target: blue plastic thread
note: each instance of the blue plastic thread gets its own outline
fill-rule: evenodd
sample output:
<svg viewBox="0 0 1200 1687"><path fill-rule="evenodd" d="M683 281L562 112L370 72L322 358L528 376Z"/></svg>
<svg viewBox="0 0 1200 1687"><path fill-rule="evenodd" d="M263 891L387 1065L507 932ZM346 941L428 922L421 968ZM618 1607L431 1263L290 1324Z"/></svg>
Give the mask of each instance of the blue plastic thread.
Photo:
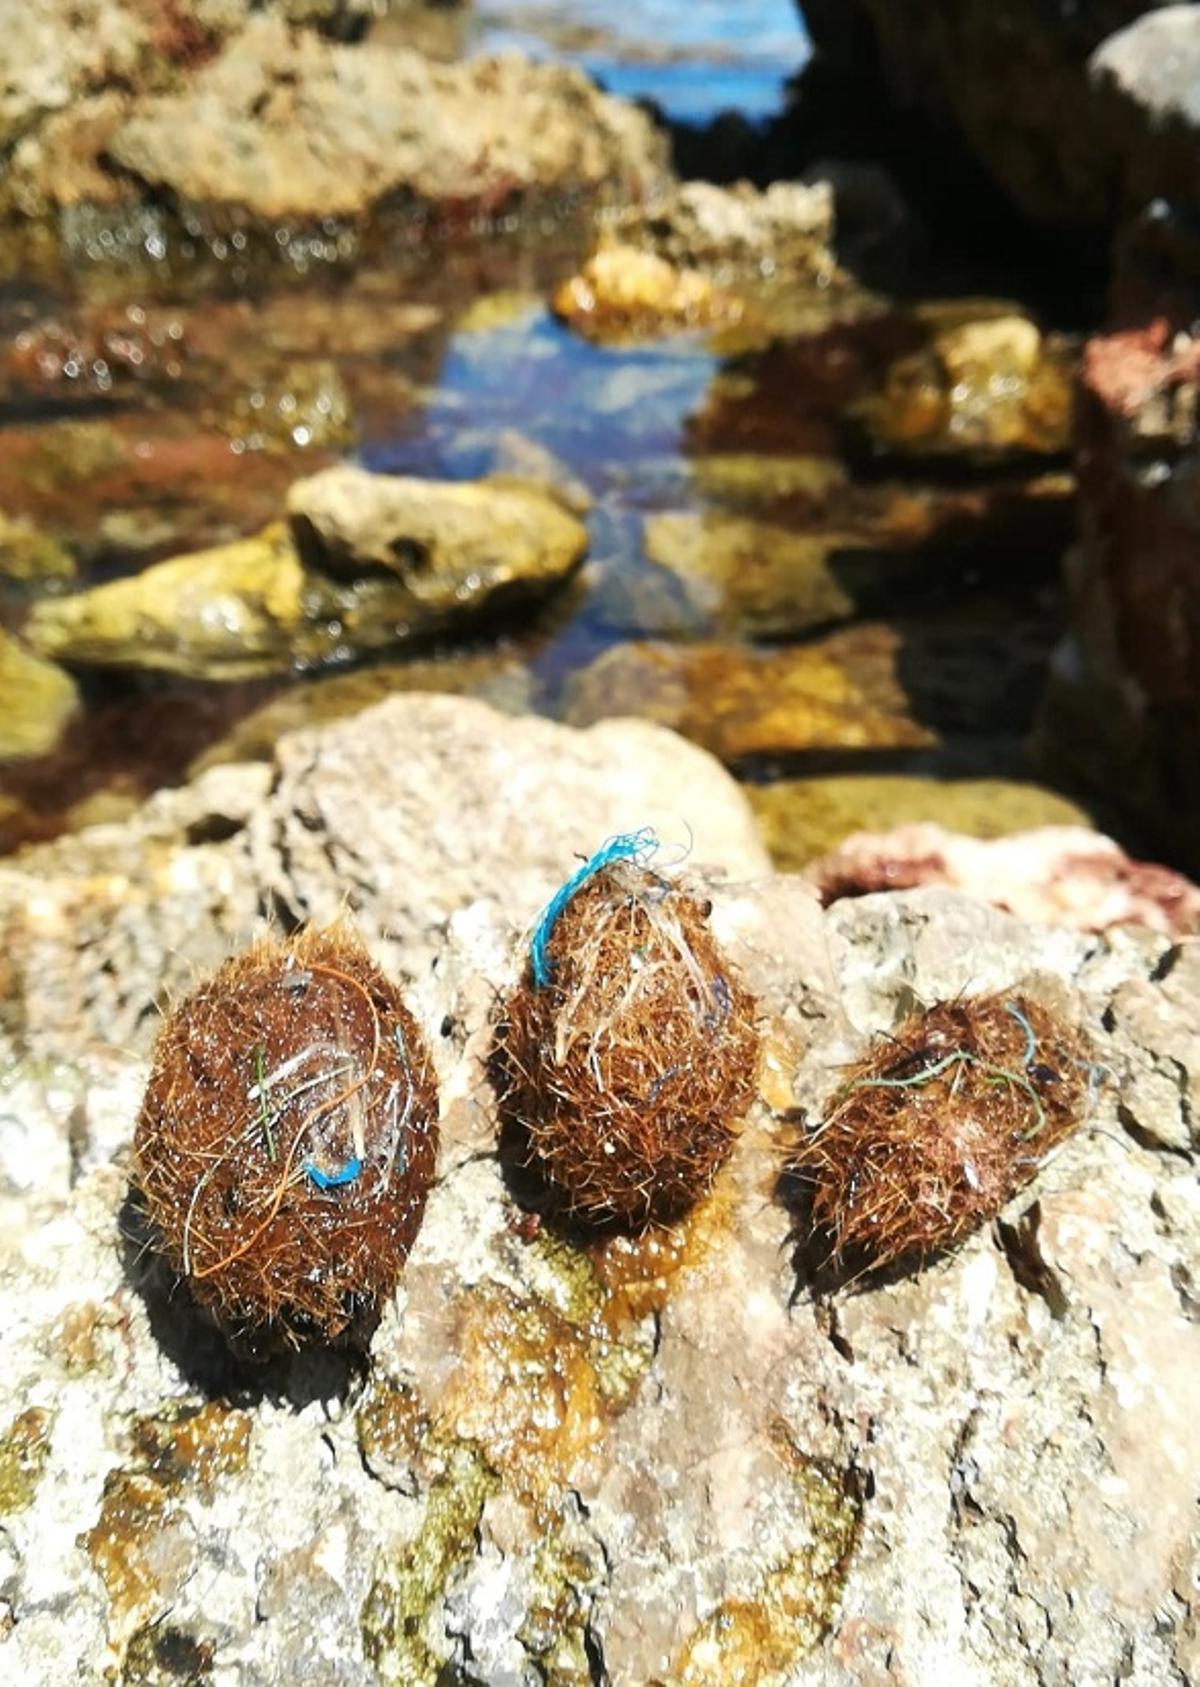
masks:
<svg viewBox="0 0 1200 1687"><path fill-rule="evenodd" d="M1037 1041L1033 1028L1024 1012L1012 1002L1005 1003L1006 1010L1021 1027L1025 1031L1027 1042L1023 1063L1026 1068L1030 1066L1033 1060L1037 1045Z"/></svg>
<svg viewBox="0 0 1200 1687"><path fill-rule="evenodd" d="M542 913L530 944L533 975L536 986L543 987L550 982L551 966L547 952L547 945L553 926L575 894L591 879L606 867L617 861L632 860L643 866L652 858L659 846L657 836L652 828L644 827L636 832L616 835L607 840L561 887Z"/></svg>
<svg viewBox="0 0 1200 1687"><path fill-rule="evenodd" d="M303 1170L319 1189L324 1190L349 1184L356 1180L363 1170L363 1162L356 1157L350 1159L340 1170L331 1174L325 1173L310 1160L303 1161Z"/></svg>

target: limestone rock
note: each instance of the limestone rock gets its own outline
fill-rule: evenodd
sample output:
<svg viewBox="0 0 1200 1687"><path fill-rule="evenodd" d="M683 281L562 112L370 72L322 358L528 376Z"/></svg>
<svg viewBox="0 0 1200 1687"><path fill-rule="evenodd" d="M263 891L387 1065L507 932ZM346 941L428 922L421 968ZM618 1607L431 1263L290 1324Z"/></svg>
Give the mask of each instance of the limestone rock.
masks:
<svg viewBox="0 0 1200 1687"><path fill-rule="evenodd" d="M78 693L73 681L61 668L38 657L10 635L0 629L0 758L38 756L53 750L66 723L78 706Z"/></svg>
<svg viewBox="0 0 1200 1687"><path fill-rule="evenodd" d="M809 889L786 876L712 886L714 930L758 998L768 1045L756 1106L712 1198L675 1232L582 1245L531 1224L514 1206L496 1156L484 1063L495 996L513 977L538 906L595 834L681 805L705 831L695 855L757 871L741 799L706 758L649 727L620 725L578 735L455 700L409 698L282 745L278 771L224 768L154 802L133 824L28 853L0 875L4 959L26 1009L20 1040L0 1062L0 1182L8 1314L0 1418L6 1664L15 1679L49 1687L86 1668L151 1679L164 1658L261 1687L291 1676L350 1684L553 1680L860 1687L863 1680L964 1683L1187 1679L1198 1620L1190 1496L1200 1481L1192 1405L1200 1342L1193 1311L1200 1201L1177 1151L1198 1111L1184 1075L1195 1058L1196 943L1129 927L1096 936L1027 923L944 889L865 897L820 912ZM443 1076L442 1156L425 1223L361 1379L321 1354L263 1373L240 1369L135 1243L121 1244L126 1152L146 1071L147 1000L242 937L266 905L319 914L348 892L380 960L402 960ZM864 1038L891 1028L913 1002L1017 985L1048 991L1093 1037L1098 1074L1092 1118L989 1229L921 1273L829 1298L816 1295L777 1182L798 1106L815 1115ZM219 841L203 829L214 813L245 825Z"/></svg>

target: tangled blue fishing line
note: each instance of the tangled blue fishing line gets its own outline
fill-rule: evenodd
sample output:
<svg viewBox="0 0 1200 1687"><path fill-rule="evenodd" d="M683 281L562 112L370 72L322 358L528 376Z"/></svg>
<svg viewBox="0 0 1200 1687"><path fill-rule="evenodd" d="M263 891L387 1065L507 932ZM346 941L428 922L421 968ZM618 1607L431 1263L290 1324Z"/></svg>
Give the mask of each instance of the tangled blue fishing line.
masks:
<svg viewBox="0 0 1200 1687"><path fill-rule="evenodd" d="M659 849L659 841L653 827L644 827L635 832L615 835L607 840L559 889L541 914L531 941L531 956L534 981L537 987L544 987L550 982L551 968L547 946L554 925L575 894L596 875L614 862L630 860L641 866L647 866Z"/></svg>

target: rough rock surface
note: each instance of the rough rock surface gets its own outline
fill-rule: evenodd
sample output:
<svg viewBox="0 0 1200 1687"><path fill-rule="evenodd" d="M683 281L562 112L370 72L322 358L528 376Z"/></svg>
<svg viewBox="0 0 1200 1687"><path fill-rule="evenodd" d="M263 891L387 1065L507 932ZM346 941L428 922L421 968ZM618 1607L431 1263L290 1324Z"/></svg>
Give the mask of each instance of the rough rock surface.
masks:
<svg viewBox="0 0 1200 1687"><path fill-rule="evenodd" d="M221 769L120 827L31 853L0 878L11 1029L0 1084L0 1197L4 1201L5 1365L0 1391L0 1495L5 1677L41 1687L71 1679L159 1680L168 1663L239 1682L570 1684L920 1683L1184 1686L1200 1661L1193 1512L1200 1462L1193 1425L1200 1208L1192 1175L1199 946L1131 929L1093 938L1020 921L943 890L870 897L820 913L809 889L784 876L713 888L717 933L761 1001L768 1042L759 1101L714 1197L675 1234L585 1246L520 1223L497 1164L483 1064L494 995L519 965L521 937L550 887L599 832L680 807L697 828L696 859L759 870L741 799L704 757L649 727L623 725L576 736L544 724L497 721L477 704L406 698L352 724L285 740L273 789L266 770ZM319 1355L261 1375L239 1370L119 1227L153 997L226 951L268 906L324 914L348 893L382 961L402 964L442 1070L443 1157L424 1228L363 1376ZM1105 1069L1092 1120L990 1230L921 1274L830 1298L815 1293L776 1187L791 1105L818 1108L861 1038L891 1025L913 1000L1017 984L1049 992L1086 1026Z"/></svg>
<svg viewBox="0 0 1200 1687"><path fill-rule="evenodd" d="M401 46L333 44L312 33L290 31L279 17L253 17L173 90L129 96L111 88L74 105L43 133L32 129L16 146L7 191L13 209L38 216L87 202L136 204L143 199L194 209L237 226L342 218L360 222L386 199L426 213L461 215L468 209L491 210L530 194L639 195L653 186L665 168L664 144L647 118L631 106L601 94L581 74L565 68L533 65L515 57L440 66Z"/></svg>
<svg viewBox="0 0 1200 1687"><path fill-rule="evenodd" d="M568 576L587 547L587 530L550 495L535 489L377 477L355 469L335 469L296 484L289 495L292 531L277 523L262 534L205 552L176 557L84 592L36 604L27 626L28 639L38 652L70 663L157 669L209 679L235 679L326 665L455 627L520 599L541 596Z"/></svg>
<svg viewBox="0 0 1200 1687"><path fill-rule="evenodd" d="M1106 222L1120 199L1119 184L1129 161L1145 149L1145 125L1131 137L1114 126L1109 101L1098 96L1089 79L1088 57L1113 33L1161 7L1145 0L1090 0L1070 5L1054 0L836 0L813 0L802 7L807 25L832 70L847 78L847 97L883 103L930 126L948 147L964 141L1025 212L1070 223ZM1177 5L1168 9L1182 14L1195 8Z"/></svg>
<svg viewBox="0 0 1200 1687"><path fill-rule="evenodd" d="M935 823L914 823L883 833L855 834L811 864L805 873L826 903L883 890L935 885L952 888L1032 922L1069 926L1084 931L1099 931L1130 923L1173 935L1200 933L1200 889L1170 869L1132 859L1113 841L1092 831L1072 826L1048 826L999 840L979 840L958 835Z"/></svg>
<svg viewBox="0 0 1200 1687"><path fill-rule="evenodd" d="M1080 517L1079 541L1067 559L1070 635L1056 655L1040 737L1048 760L1071 768L1152 822L1173 856L1194 870L1200 859L1200 675L1196 661L1200 643L1200 421L1200 339L1172 331L1161 319L1144 329L1097 337L1085 349L1077 417Z"/></svg>

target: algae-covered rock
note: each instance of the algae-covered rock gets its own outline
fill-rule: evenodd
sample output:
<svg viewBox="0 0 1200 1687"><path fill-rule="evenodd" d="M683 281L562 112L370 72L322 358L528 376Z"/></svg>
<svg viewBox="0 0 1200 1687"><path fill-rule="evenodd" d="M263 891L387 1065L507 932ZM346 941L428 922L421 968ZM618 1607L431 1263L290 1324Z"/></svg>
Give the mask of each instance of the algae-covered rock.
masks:
<svg viewBox="0 0 1200 1687"><path fill-rule="evenodd" d="M28 639L40 653L77 664L159 669L202 678L232 680L331 664L455 627L523 596L533 597L562 580L583 553L586 531L549 496L525 490L377 479L359 471L339 470L297 484L289 498L296 538L281 524L233 544L168 560L83 593L36 605L28 625Z"/></svg>
<svg viewBox="0 0 1200 1687"><path fill-rule="evenodd" d="M1069 443L1073 362L1068 346L1046 335L1025 315L958 307L932 307L919 315L930 336L923 348L898 358L885 372L879 390L859 406L858 415L872 443L879 449L913 456L963 454L987 458L1026 454L1049 455L1064 453Z"/></svg>
<svg viewBox="0 0 1200 1687"><path fill-rule="evenodd" d="M407 477L376 475L351 467L337 467L295 484L288 495L288 511L303 558L335 574L376 569L398 576L425 612L450 616L475 597L537 593L562 580L581 559L587 544L586 529L551 495L529 487L425 481Z"/></svg>
<svg viewBox="0 0 1200 1687"><path fill-rule="evenodd" d="M912 774L845 773L745 786L773 860L780 870L796 871L855 832L879 832L914 822L935 822L954 832L980 838L993 838L1042 826L1088 825L1086 813L1067 797L1040 785L1001 779L942 779Z"/></svg>
<svg viewBox="0 0 1200 1687"><path fill-rule="evenodd" d="M60 543L23 518L7 516L0 510L0 578L25 583L42 583L59 582L72 579L76 572L76 560Z"/></svg>
<svg viewBox="0 0 1200 1687"><path fill-rule="evenodd" d="M28 650L12 636L0 630L0 758L32 757L44 754L53 749L66 723L78 706L78 694L74 682L62 669Z"/></svg>
<svg viewBox="0 0 1200 1687"><path fill-rule="evenodd" d="M334 452L350 448L356 440L350 399L336 365L330 359L281 366L267 366L258 377L239 373L239 390L231 403L214 417L218 427L238 448L248 450Z"/></svg>
<svg viewBox="0 0 1200 1687"><path fill-rule="evenodd" d="M902 691L874 699L845 665L818 645L756 653L716 644L677 645L663 642L637 641L613 647L580 672L569 685L566 715L577 726L630 713L672 727L727 762L817 750L873 750L924 747L937 742L936 734L905 711Z"/></svg>

